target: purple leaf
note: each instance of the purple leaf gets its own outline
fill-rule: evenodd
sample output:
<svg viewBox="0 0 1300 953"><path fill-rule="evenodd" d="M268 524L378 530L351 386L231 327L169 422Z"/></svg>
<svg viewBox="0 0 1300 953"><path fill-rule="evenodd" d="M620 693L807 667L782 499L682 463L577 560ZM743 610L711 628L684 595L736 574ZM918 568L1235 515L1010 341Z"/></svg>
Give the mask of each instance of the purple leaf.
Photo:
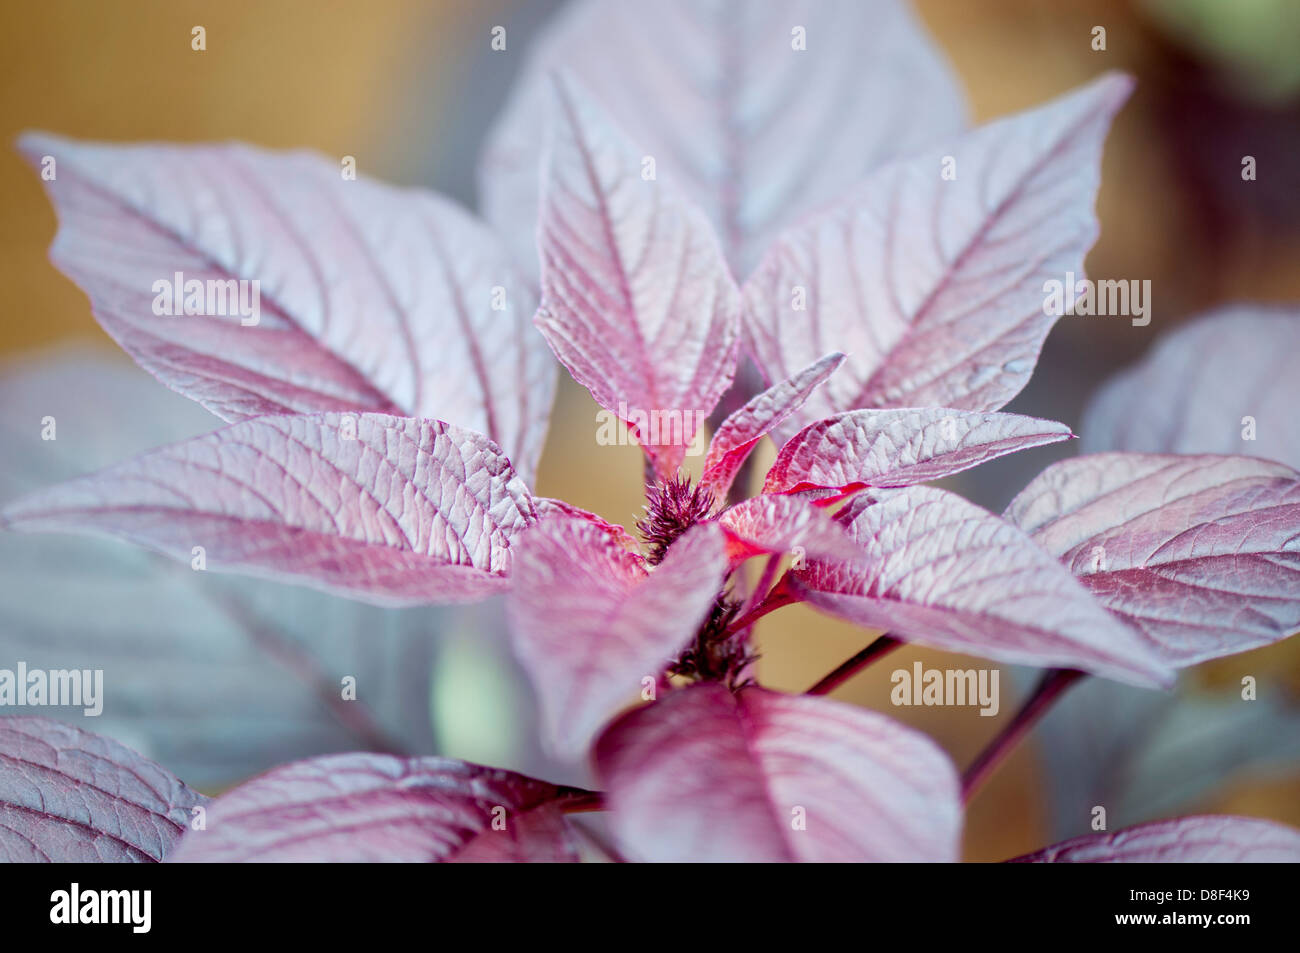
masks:
<svg viewBox="0 0 1300 953"><path fill-rule="evenodd" d="M13 669L19 659L30 669L103 671L103 715L86 722L81 708L49 709L50 718L79 725L93 724L95 732L119 740L204 789L224 787L284 761L321 753L390 744L430 753L437 743L430 721L430 674L455 620L431 611L398 613L273 583L193 571L190 567L117 542L79 537L0 534L0 667ZM349 674L362 687L356 700L342 699L339 680ZM474 632L481 644L496 633Z"/></svg>
<svg viewBox="0 0 1300 953"><path fill-rule="evenodd" d="M279 767L218 797L208 808L206 830L191 831L168 860L179 862L443 862L462 860L577 859L561 819L552 816L534 817L574 791L512 773L445 758L401 758L385 755L357 753L325 756Z"/></svg>
<svg viewBox="0 0 1300 953"><path fill-rule="evenodd" d="M1046 469L1012 501L1005 515L1069 568L1102 604L1143 634L1157 656L1176 668L1274 642L1293 634L1300 625L1300 475L1284 465L1247 457L1106 453L1065 460Z"/></svg>
<svg viewBox="0 0 1300 953"><path fill-rule="evenodd" d="M858 552L858 546L839 524L811 500L790 496L763 496L743 501L729 508L717 519L727 534L728 557L732 568L749 557L765 553L771 554L794 553L796 560L844 560L853 558Z"/></svg>
<svg viewBox="0 0 1300 953"><path fill-rule="evenodd" d="M1300 862L1300 830L1270 821L1247 817L1204 815L1151 823L1110 833L1087 835L1053 845L1035 853L1016 858L1016 862L1055 863L1255 863Z"/></svg>
<svg viewBox="0 0 1300 953"><path fill-rule="evenodd" d="M840 204L783 234L745 285L745 344L769 380L785 378L833 346L851 355L843 369L812 397L796 419L806 424L840 411L877 407L949 407L979 411L997 410L1028 382L1043 341L1056 319L1045 306L1044 282L1083 275L1083 259L1099 231L1093 210L1104 134L1133 84L1126 78L1111 74L1048 105L980 127L946 150L936 150L877 171ZM956 178L944 178L946 159L952 159Z"/></svg>
<svg viewBox="0 0 1300 953"><path fill-rule="evenodd" d="M801 407L813 391L829 377L843 362L845 356L837 351L820 359L794 376L760 393L726 418L712 437L706 454L700 483L710 489L716 499L725 500L737 473L758 441Z"/></svg>
<svg viewBox="0 0 1300 953"><path fill-rule="evenodd" d="M510 665L502 621L494 610L431 609L394 612L279 584L202 572L120 542L76 536L0 533L0 667L24 660L29 670L98 669L104 672L104 712L93 720L94 731L126 744L200 788L223 788L286 761L329 752L398 744L416 754L435 751L434 722L444 745L455 728L430 717L430 671L437 657L437 680L458 678L470 638L483 669L496 657L514 679L500 691L517 690L524 676ZM212 431L215 419L196 403L160 387L150 375L110 349L81 345L13 356L0 367L0 501L102 467L149 448ZM521 770L543 769L511 734L492 749ZM81 708L50 708L50 718L86 726ZM340 677L353 675L361 688L355 701L340 698ZM57 440L41 440L42 417L57 419Z"/></svg>
<svg viewBox="0 0 1300 953"><path fill-rule="evenodd" d="M1085 453L1115 450L1145 452L1238 454L1274 459L1300 469L1300 429L1293 424L1294 409L1300 405L1300 376L1292 371L1300 362L1300 310L1239 305L1217 311L1161 336L1142 363L1117 375L1100 390L1086 411L1081 425L1082 447Z"/></svg>
<svg viewBox="0 0 1300 953"><path fill-rule="evenodd" d="M961 130L965 122L964 100L951 70L903 1L799 0L777 4L737 0L660 0L651 16L623 0L582 0L571 4L538 39L518 79L512 99L490 137L479 180L486 216L515 242L519 259L532 267L536 255L531 240L538 202L537 158L542 143L546 79L555 70L570 71L656 164L658 177L675 181L709 216L737 276L747 274L780 227L832 199L882 163Z"/></svg>
<svg viewBox="0 0 1300 953"><path fill-rule="evenodd" d="M144 454L119 466L25 497L0 513L11 529L34 531L85 531L122 538L189 562L201 546L207 568L289 580L382 605L470 601L507 588L510 537L535 520L531 497L498 448L484 436L440 422L369 414L325 414L308 416L259 418Z"/></svg>
<svg viewBox="0 0 1300 953"><path fill-rule="evenodd" d="M692 529L671 546L661 565L648 572L642 559L628 551L591 523L576 517L550 517L519 539L508 607L516 651L531 676L539 699L547 739L558 754L573 758L582 754L603 724L644 689L644 678L655 680L692 637L712 608L727 567L721 530L707 522Z"/></svg>
<svg viewBox="0 0 1300 953"><path fill-rule="evenodd" d="M911 487L857 496L838 516L862 548L856 561L838 564L815 563L784 578L793 591L816 607L864 626L886 630L901 640L1017 664L1079 669L1134 684L1168 686L1173 675L1144 643L1139 634L1105 611L1074 577L1016 527L953 494L929 487Z"/></svg>
<svg viewBox="0 0 1300 953"><path fill-rule="evenodd" d="M229 422L262 415L351 410L434 417L485 433L504 448L519 472L529 480L543 443L556 376L544 344L527 325L536 297L495 236L461 209L432 194L390 187L363 178L345 179L337 162L307 152L273 153L242 145L108 145L30 133L20 142L23 153L37 166L47 154L57 160L57 178L45 183L61 219L51 258L89 295L96 317L126 351L159 379ZM174 283L179 272L182 282L203 282L205 315L159 313L175 301L154 283ZM260 282L236 286L248 308L207 308L208 282Z"/></svg>
<svg viewBox="0 0 1300 953"><path fill-rule="evenodd" d="M822 698L784 695L753 687L734 693L717 683L702 683L670 693L658 702L627 714L607 730L596 747L597 769L607 790L611 825L621 844L636 858L651 861L743 862L956 861L959 849L961 811L956 774L947 756L925 736L882 715Z"/></svg>
<svg viewBox="0 0 1300 953"><path fill-rule="evenodd" d="M558 78L554 84L554 133L545 157L545 176L539 226L542 302L534 320L558 357L601 406L627 423L664 478L676 472L694 435L732 381L738 349L740 298L706 218L666 184L641 178L641 157L573 84Z"/></svg>
<svg viewBox="0 0 1300 953"><path fill-rule="evenodd" d="M180 838L190 820L191 809L208 801L161 767L112 740L44 718L0 717L0 862L149 862L162 860Z"/></svg>
<svg viewBox="0 0 1300 953"><path fill-rule="evenodd" d="M804 428L783 446L765 480L764 493L785 493L813 489L845 489L851 487L898 487L943 478L1007 453L1071 438L1070 428L1060 423L1012 414L968 412L941 408L922 409L852 411L819 421Z"/></svg>

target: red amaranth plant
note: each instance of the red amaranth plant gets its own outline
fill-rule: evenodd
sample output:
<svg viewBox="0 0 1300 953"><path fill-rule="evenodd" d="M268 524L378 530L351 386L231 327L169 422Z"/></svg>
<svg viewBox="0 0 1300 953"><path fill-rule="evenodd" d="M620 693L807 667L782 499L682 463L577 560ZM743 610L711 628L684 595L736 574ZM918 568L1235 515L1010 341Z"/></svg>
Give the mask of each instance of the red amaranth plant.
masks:
<svg viewBox="0 0 1300 953"><path fill-rule="evenodd" d="M579 3L539 46L484 162L492 231L438 197L342 177L327 159L234 146L113 146L28 135L24 153L58 160L49 191L61 217L53 260L87 292L100 323L144 368L230 425L13 502L2 511L8 529L106 533L185 560L201 544L210 569L289 580L386 607L461 602L505 594L516 652L537 688L544 740L557 754L592 758L599 790L576 789L457 761L362 753L310 759L278 768L207 803L165 772L166 788L98 787L90 822L74 837L70 808L87 779L46 765L50 751L91 753L124 779L143 770L129 751L38 719L0 724L0 754L42 766L35 793L0 774L0 809L39 795L49 807L15 821L25 843L48 856L93 859L106 837L134 860L564 860L577 856L567 813L606 810L619 853L633 860L957 860L964 800L1062 690L1086 673L1153 688L1170 686L1177 668L1286 637L1300 624L1300 475L1284 464L1243 456L1120 449L1049 466L999 517L927 482L1072 434L1063 424L999 411L1027 382L1054 317L1042 307L1043 282L1082 268L1098 228L1093 211L1104 134L1132 84L1113 74L1039 108L960 133L961 104L946 70L903 11L892 3L809 6L801 15L830 44L813 83L790 60L788 15L740 3L717 45L735 59L681 70L664 61L699 51L658 42L660 29L696 16L689 2L621 32L622 4ZM1048 669L1039 689L962 778L931 739L886 717L820 696L902 641ZM545 345L604 410L620 415L644 449L649 480L640 540L591 513L531 492L554 384ZM1036 860L1300 857L1300 833L1255 820L1192 818L1046 849ZM753 625L797 601L884 634L801 696L766 689L754 674ZM262 318L158 314L155 285L179 272L200 281L260 281ZM781 448L756 497L745 498L746 460L767 435ZM680 471L701 423L726 407L694 485ZM678 85L685 75L714 77L715 115ZM608 49L613 36L644 50L635 83ZM770 386L734 385L743 350ZM892 111L862 105L863 69ZM748 588L742 568L754 556L767 560L756 587ZM181 837L186 812L199 806L207 822ZM763 101L775 75L798 93ZM912 90L925 91L932 108L904 106ZM537 256L511 257L535 230Z"/></svg>

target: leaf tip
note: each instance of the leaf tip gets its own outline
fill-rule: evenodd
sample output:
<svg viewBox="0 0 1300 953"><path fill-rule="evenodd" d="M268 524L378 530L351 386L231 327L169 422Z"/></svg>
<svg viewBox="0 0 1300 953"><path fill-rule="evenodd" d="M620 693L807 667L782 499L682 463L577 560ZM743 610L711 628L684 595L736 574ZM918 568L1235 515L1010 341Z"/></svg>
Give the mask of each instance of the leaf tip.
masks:
<svg viewBox="0 0 1300 953"><path fill-rule="evenodd" d="M51 154L56 146L65 141L61 137L39 130L28 130L19 134L15 140L15 150L34 167L39 168L44 157Z"/></svg>
<svg viewBox="0 0 1300 953"><path fill-rule="evenodd" d="M1118 112L1131 96L1137 85L1136 77L1129 73L1118 70L1108 70L1083 88L1096 96L1107 113L1112 115Z"/></svg>

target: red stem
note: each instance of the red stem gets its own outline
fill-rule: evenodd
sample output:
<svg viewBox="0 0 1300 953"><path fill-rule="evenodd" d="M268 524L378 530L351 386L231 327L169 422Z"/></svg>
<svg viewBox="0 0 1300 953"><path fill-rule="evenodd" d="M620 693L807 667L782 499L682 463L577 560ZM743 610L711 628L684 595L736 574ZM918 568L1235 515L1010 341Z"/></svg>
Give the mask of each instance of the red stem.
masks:
<svg viewBox="0 0 1300 953"><path fill-rule="evenodd" d="M968 803L976 790L1068 687L1085 675L1082 671L1055 669L1045 673L1031 695L1012 719L999 732L968 768L962 777L962 795L964 803Z"/></svg>
<svg viewBox="0 0 1300 953"><path fill-rule="evenodd" d="M810 695L823 695L830 692L876 660L894 650L903 643L887 634L883 634L865 648L848 659L805 692Z"/></svg>
<svg viewBox="0 0 1300 953"><path fill-rule="evenodd" d="M725 634L730 635L748 628L765 615L786 605L799 601L799 597L790 591L785 584L785 576L767 593L757 605L745 612L728 626Z"/></svg>
<svg viewBox="0 0 1300 953"><path fill-rule="evenodd" d="M584 813L602 811L606 809L604 794L578 788L562 787L556 799L563 813L568 814Z"/></svg>

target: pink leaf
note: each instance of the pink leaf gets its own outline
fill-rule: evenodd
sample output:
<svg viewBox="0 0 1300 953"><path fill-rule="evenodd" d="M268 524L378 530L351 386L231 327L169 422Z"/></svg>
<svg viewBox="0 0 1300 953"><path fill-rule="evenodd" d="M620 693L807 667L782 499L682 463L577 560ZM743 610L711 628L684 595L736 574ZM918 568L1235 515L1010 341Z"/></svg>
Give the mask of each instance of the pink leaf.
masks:
<svg viewBox="0 0 1300 953"><path fill-rule="evenodd" d="M516 650L538 693L547 740L556 752L567 757L581 756L603 723L644 689L643 678L656 679L691 639L712 608L726 569L722 532L711 524L698 525L673 544L662 564L648 573L643 562L586 520L558 516L549 518L520 539L508 605Z"/></svg>
<svg viewBox="0 0 1300 953"><path fill-rule="evenodd" d="M785 493L813 489L840 489L865 486L898 487L943 478L1007 453L1071 438L1070 428L1060 423L1012 414L967 412L933 407L929 409L871 410L852 411L819 421L803 429L783 446L765 480L764 493Z"/></svg>
<svg viewBox="0 0 1300 953"><path fill-rule="evenodd" d="M601 406L629 424L663 478L674 474L698 429L732 381L738 346L740 298L706 218L665 184L641 178L641 156L571 82L555 80L555 130L546 158L539 236L542 272L542 303L534 320L558 357Z"/></svg>
<svg viewBox="0 0 1300 953"><path fill-rule="evenodd" d="M387 755L356 753L323 756L279 767L220 796L208 808L206 829L189 832L169 860L180 862L432 862L535 859L575 860L576 854L561 820L553 815L537 817L538 811L554 810L557 800L576 792L506 771L444 758L401 758Z"/></svg>
<svg viewBox="0 0 1300 953"><path fill-rule="evenodd" d="M1085 453L1115 450L1146 452L1239 454L1274 459L1300 469L1300 428L1293 425L1294 410L1300 403L1300 376L1293 371L1300 363L1300 309L1239 305L1219 310L1163 335L1141 363L1115 377L1100 390L1086 411L1081 426L1082 446Z"/></svg>
<svg viewBox="0 0 1300 953"><path fill-rule="evenodd" d="M512 100L491 135L480 175L486 217L515 240L519 258L531 267L536 255L531 240L538 202L537 158L542 143L546 79L556 69L570 71L656 164L659 179L671 179L708 214L737 276L747 274L778 230L808 210L826 203L884 162L961 130L966 114L960 89L944 58L901 0L788 0L778 3L726 0L658 0L651 15L624 0L580 0L569 5L535 43L517 81Z"/></svg>
<svg viewBox="0 0 1300 953"><path fill-rule="evenodd" d="M1016 862L1053 863L1257 863L1300 862L1300 830L1270 821L1247 817L1203 815L1150 823L1110 833L1086 835L1053 845L1035 853L1016 858Z"/></svg>
<svg viewBox="0 0 1300 953"><path fill-rule="evenodd" d="M627 549L637 550L637 539L621 525L612 524L595 514L562 500L542 497L534 497L534 504L539 520L555 514L579 518L588 522Z"/></svg>
<svg viewBox="0 0 1300 953"><path fill-rule="evenodd" d="M485 437L441 422L367 414L325 414L308 416L259 418L147 453L116 467L33 494L9 506L0 515L12 529L35 531L85 531L125 539L189 562L202 546L206 568L287 579L378 604L395 606L472 600L506 589L511 537L535 519L531 498L500 450Z"/></svg>
<svg viewBox="0 0 1300 953"><path fill-rule="evenodd" d="M769 380L784 378L833 346L851 355L842 370L811 398L797 419L804 424L851 408L940 406L979 411L997 410L1015 396L1029 379L1043 341L1056 319L1045 306L1044 282L1083 275L1083 260L1098 231L1093 209L1103 140L1110 121L1129 93L1132 81L1112 74L1046 106L980 127L947 149L936 150L877 171L839 205L785 233L770 250L744 288L746 345ZM953 159L956 178L943 177L946 159ZM806 310L794 309L806 297Z"/></svg>
<svg viewBox="0 0 1300 953"><path fill-rule="evenodd" d="M793 553L796 560L844 560L853 558L858 552L858 546L839 524L811 500L790 496L763 496L740 502L727 510L717 519L727 534L728 557L733 568L749 557L765 553L774 554Z"/></svg>
<svg viewBox="0 0 1300 953"><path fill-rule="evenodd" d="M651 861L747 862L954 861L958 857L961 817L957 776L947 756L925 736L881 715L822 698L783 695L753 687L735 693L716 683L702 683L672 692L658 702L627 714L607 730L596 747L597 769L607 790L611 825L621 844L636 858Z"/></svg>
<svg viewBox="0 0 1300 953"><path fill-rule="evenodd" d="M200 789L221 788L299 756L387 744L430 751L442 721L429 716L432 662L474 637L475 661L508 664L494 607L470 614L459 608L398 613L271 582L204 573L121 542L73 536L0 533L0 669L24 660L29 670L103 670L103 713L87 721L80 707L41 709L51 717L123 741ZM101 343L80 342L40 352L18 351L0 363L0 501L113 464L148 448L211 432L216 420L198 404L163 388L149 374ZM345 700L339 678L353 675L362 689L355 700ZM57 419L57 440L42 440L39 423L45 414ZM508 684L519 690L523 673L508 672ZM436 676L444 685L452 674L440 665ZM445 626L457 630L430 638Z"/></svg>
<svg viewBox="0 0 1300 953"><path fill-rule="evenodd" d="M463 847L453 860L458 863L575 863L579 861L577 847L571 830L558 803L542 805L518 816L503 832L491 831L481 833Z"/></svg>
<svg viewBox="0 0 1300 953"><path fill-rule="evenodd" d="M843 362L844 354L836 352L822 358L792 377L759 394L726 418L711 439L705 459L700 483L712 491L715 499L725 499L738 471L758 441L801 407L813 391L829 377Z"/></svg>
<svg viewBox="0 0 1300 953"><path fill-rule="evenodd" d="M1181 667L1277 641L1300 629L1300 474L1283 465L1246 457L1108 453L1088 455L1060 462L1044 471L1013 500L1005 515L1069 568L1103 605L1146 636L1155 654L1170 666Z"/></svg>
<svg viewBox="0 0 1300 953"><path fill-rule="evenodd" d="M17 716L0 718L0 862L149 862L162 860L187 828L192 808L207 801L163 768L115 741L49 719Z"/></svg>
<svg viewBox="0 0 1300 953"><path fill-rule="evenodd" d="M887 630L896 638L950 651L993 658L1007 663L1078 669L1143 686L1172 684L1172 672L1154 656L1139 635L1104 610L1076 579L1016 527L953 494L929 487L911 487L858 496L838 515L861 547L858 559L848 564L811 564L806 570L788 574L786 585L815 607L868 627Z"/></svg>
<svg viewBox="0 0 1300 953"><path fill-rule="evenodd" d="M97 320L140 364L169 386L231 422L262 415L351 410L434 417L485 433L504 448L519 472L530 479L545 436L556 372L544 344L528 325L536 297L497 239L467 213L435 195L342 176L338 162L305 152L273 153L242 145L108 145L30 133L20 142L24 154L37 166L46 154L57 160L57 177L45 183L61 219L51 258L89 295ZM258 281L259 312L252 314L253 285L243 285L248 309L204 307L205 315L158 313L174 296L154 283L175 281L191 282Z"/></svg>

